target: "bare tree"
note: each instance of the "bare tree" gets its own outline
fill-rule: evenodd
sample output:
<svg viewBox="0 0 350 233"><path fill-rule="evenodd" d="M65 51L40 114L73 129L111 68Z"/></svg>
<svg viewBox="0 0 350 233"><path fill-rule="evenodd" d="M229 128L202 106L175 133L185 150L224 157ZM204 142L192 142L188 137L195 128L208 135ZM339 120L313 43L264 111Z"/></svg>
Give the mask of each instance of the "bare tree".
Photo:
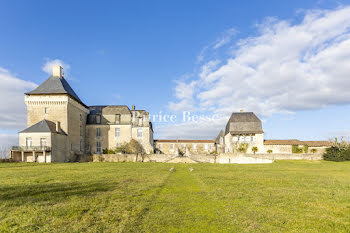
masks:
<svg viewBox="0 0 350 233"><path fill-rule="evenodd" d="M0 159L6 159L10 156L9 155L10 146L6 145L1 145L0 148Z"/></svg>

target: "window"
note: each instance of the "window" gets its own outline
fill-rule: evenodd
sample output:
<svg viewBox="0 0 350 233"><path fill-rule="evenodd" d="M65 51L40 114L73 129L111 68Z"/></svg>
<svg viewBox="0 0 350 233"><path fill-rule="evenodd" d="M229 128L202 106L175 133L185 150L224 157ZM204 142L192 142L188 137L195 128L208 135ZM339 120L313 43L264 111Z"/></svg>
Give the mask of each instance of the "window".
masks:
<svg viewBox="0 0 350 233"><path fill-rule="evenodd" d="M197 149L197 145L195 144L192 145L193 150L196 150Z"/></svg>
<svg viewBox="0 0 350 233"><path fill-rule="evenodd" d="M138 125L141 126L143 125L143 119L142 118L138 118Z"/></svg>
<svg viewBox="0 0 350 233"><path fill-rule="evenodd" d="M80 126L80 136L82 136L82 126Z"/></svg>
<svg viewBox="0 0 350 233"><path fill-rule="evenodd" d="M81 139L80 144L80 151L83 151L83 143Z"/></svg>
<svg viewBox="0 0 350 233"><path fill-rule="evenodd" d="M209 148L210 148L211 151L213 147L213 145L210 144Z"/></svg>
<svg viewBox="0 0 350 233"><path fill-rule="evenodd" d="M162 149L162 144L159 144L159 149Z"/></svg>
<svg viewBox="0 0 350 233"><path fill-rule="evenodd" d="M46 139L44 138L40 138L40 146L42 147L46 147Z"/></svg>
<svg viewBox="0 0 350 233"><path fill-rule="evenodd" d="M182 144L182 148L186 148L186 145L184 144Z"/></svg>
<svg viewBox="0 0 350 233"><path fill-rule="evenodd" d="M73 151L73 144L71 144L71 151Z"/></svg>
<svg viewBox="0 0 350 233"><path fill-rule="evenodd" d="M101 143L102 142L98 141L96 143L96 151L97 153L101 153Z"/></svg>
<svg viewBox="0 0 350 233"><path fill-rule="evenodd" d="M116 124L120 124L120 120L121 116L120 114L116 114L115 118L115 122Z"/></svg>
<svg viewBox="0 0 350 233"><path fill-rule="evenodd" d="M221 135L220 140L220 144L223 144L223 137Z"/></svg>
<svg viewBox="0 0 350 233"><path fill-rule="evenodd" d="M45 114L48 114L48 108L46 106L44 109Z"/></svg>
<svg viewBox="0 0 350 233"><path fill-rule="evenodd" d="M120 147L119 146L119 143L116 143L116 148Z"/></svg>
<svg viewBox="0 0 350 233"><path fill-rule="evenodd" d="M208 150L208 144L205 144L204 147L205 150Z"/></svg>
<svg viewBox="0 0 350 233"><path fill-rule="evenodd" d="M173 150L174 150L174 144L170 144L170 149Z"/></svg>
<svg viewBox="0 0 350 233"><path fill-rule="evenodd" d="M101 132L100 128L96 128L96 137L100 137L101 136Z"/></svg>
<svg viewBox="0 0 350 233"><path fill-rule="evenodd" d="M96 123L99 124L101 123L101 116L102 115L98 114L96 116Z"/></svg>
<svg viewBox="0 0 350 233"><path fill-rule="evenodd" d="M137 135L138 137L142 137L142 135L143 133L141 128L140 127L137 131Z"/></svg>
<svg viewBox="0 0 350 233"><path fill-rule="evenodd" d="M120 135L120 128L116 128L115 131L115 137L119 137Z"/></svg>
<svg viewBox="0 0 350 233"><path fill-rule="evenodd" d="M28 137L27 139L26 137L26 147L31 147L32 145L32 138Z"/></svg>
<svg viewBox="0 0 350 233"><path fill-rule="evenodd" d="M80 121L82 121L82 114L80 114Z"/></svg>

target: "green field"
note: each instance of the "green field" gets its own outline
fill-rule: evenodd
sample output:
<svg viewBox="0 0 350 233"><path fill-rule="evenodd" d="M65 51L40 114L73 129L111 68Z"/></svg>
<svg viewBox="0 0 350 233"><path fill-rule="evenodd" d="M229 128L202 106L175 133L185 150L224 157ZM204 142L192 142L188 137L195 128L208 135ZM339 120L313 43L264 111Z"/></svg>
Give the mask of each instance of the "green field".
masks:
<svg viewBox="0 0 350 233"><path fill-rule="evenodd" d="M78 163L56 164L0 164L0 232L350 232L350 163L291 161L280 161L272 164L256 165L179 164L143 163ZM169 172L170 167L175 167L175 172ZM194 168L193 172L188 171L190 167Z"/></svg>

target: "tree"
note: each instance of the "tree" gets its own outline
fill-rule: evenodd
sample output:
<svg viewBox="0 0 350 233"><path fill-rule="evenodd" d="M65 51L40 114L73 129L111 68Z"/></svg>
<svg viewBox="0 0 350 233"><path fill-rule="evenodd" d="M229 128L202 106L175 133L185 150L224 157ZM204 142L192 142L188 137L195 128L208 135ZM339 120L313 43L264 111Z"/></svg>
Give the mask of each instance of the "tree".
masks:
<svg viewBox="0 0 350 233"><path fill-rule="evenodd" d="M315 154L317 151L317 149L313 148L312 150L311 148L311 153Z"/></svg>
<svg viewBox="0 0 350 233"><path fill-rule="evenodd" d="M268 151L267 149L267 153L270 154L273 152L270 148Z"/></svg>
<svg viewBox="0 0 350 233"><path fill-rule="evenodd" d="M138 154L143 152L143 149L139 142L134 139L132 139L127 145L127 152L130 153L134 154Z"/></svg>
<svg viewBox="0 0 350 233"><path fill-rule="evenodd" d="M253 148L252 146L252 150L254 154L257 152L258 152L258 147L254 146Z"/></svg>
<svg viewBox="0 0 350 233"><path fill-rule="evenodd" d="M247 144L249 143L241 143L238 148L238 151L242 153L246 153L249 145Z"/></svg>

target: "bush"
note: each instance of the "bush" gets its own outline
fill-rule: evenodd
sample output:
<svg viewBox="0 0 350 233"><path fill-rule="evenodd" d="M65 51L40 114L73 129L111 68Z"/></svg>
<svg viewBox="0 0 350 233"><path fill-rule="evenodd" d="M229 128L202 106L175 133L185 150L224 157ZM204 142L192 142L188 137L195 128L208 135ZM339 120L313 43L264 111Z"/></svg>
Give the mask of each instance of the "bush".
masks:
<svg viewBox="0 0 350 233"><path fill-rule="evenodd" d="M242 153L246 153L249 145L246 143L241 143L238 148L238 151Z"/></svg>
<svg viewBox="0 0 350 233"><path fill-rule="evenodd" d="M252 150L254 154L257 152L258 152L258 147L254 146L256 147L252 147Z"/></svg>
<svg viewBox="0 0 350 233"><path fill-rule="evenodd" d="M317 151L317 149L313 148L312 150L311 148L311 153L315 154Z"/></svg>
<svg viewBox="0 0 350 233"><path fill-rule="evenodd" d="M267 153L270 154L273 152L270 148L268 151L267 149Z"/></svg>
<svg viewBox="0 0 350 233"><path fill-rule="evenodd" d="M215 151L211 151L210 154L217 154L217 153L216 149Z"/></svg>
<svg viewBox="0 0 350 233"><path fill-rule="evenodd" d="M340 162L343 161L350 161L350 144L342 139L339 142L337 138L336 137L333 141L333 145L329 148L327 148L325 153L323 155L324 160Z"/></svg>
<svg viewBox="0 0 350 233"><path fill-rule="evenodd" d="M115 154L115 151L110 149L106 149L108 148L104 149L103 150L103 154Z"/></svg>
<svg viewBox="0 0 350 233"><path fill-rule="evenodd" d="M300 149L298 145L292 145L292 153L302 153L303 151L303 150L301 147Z"/></svg>
<svg viewBox="0 0 350 233"><path fill-rule="evenodd" d="M307 154L309 150L309 146L308 145L304 145L303 147L303 151L306 155Z"/></svg>

